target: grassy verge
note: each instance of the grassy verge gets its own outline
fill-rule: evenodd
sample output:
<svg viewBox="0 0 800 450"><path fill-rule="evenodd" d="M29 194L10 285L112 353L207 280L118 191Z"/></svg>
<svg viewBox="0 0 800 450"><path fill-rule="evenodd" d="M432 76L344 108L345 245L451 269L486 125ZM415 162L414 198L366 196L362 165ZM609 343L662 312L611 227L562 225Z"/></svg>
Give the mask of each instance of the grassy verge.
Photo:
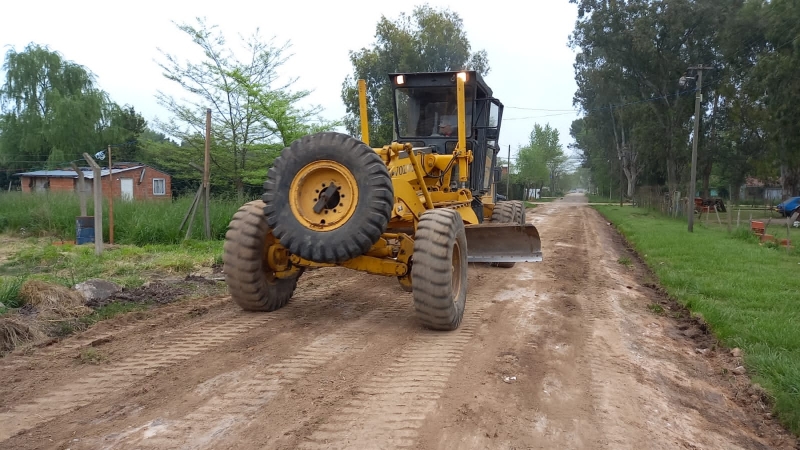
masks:
<svg viewBox="0 0 800 450"><path fill-rule="evenodd" d="M610 199L606 196L590 194L585 194L588 198L589 203L611 203L611 204L615 203L619 204L619 197Z"/></svg>
<svg viewBox="0 0 800 450"><path fill-rule="evenodd" d="M224 293L224 283L206 279L201 275L210 275L221 265L222 241L188 241L173 245L149 245L141 247L122 245L105 249L102 255L95 255L93 245L60 245L52 243L46 238L12 238L0 236L4 243L12 242L11 250L0 250L0 354L31 343L35 344L46 339L60 338L85 329L96 323L122 314L149 309L154 306L184 299ZM114 282L122 286L124 291L104 300L87 301L71 287L90 278L98 278Z"/></svg>
<svg viewBox="0 0 800 450"><path fill-rule="evenodd" d="M75 241L76 217L80 215L79 199L75 194L58 192L34 193L10 192L12 193L0 193L0 232L9 232L24 236L53 236L66 241ZM184 239L186 227L181 232L178 229L193 200L193 196L173 200L125 202L118 199L114 202L114 233L115 243L139 245L156 244L178 244ZM212 237L216 239L223 239L230 219L242 203L234 199L212 198L210 209ZM202 239L202 207L198 207L191 237L195 239ZM104 201L103 214L104 236L108 236L108 204ZM94 215L93 201L88 201L87 206L87 215Z"/></svg>
<svg viewBox="0 0 800 450"><path fill-rule="evenodd" d="M753 380L763 386L773 398L775 411L780 420L796 434L800 434L800 326L800 252L796 248L787 254L786 249L760 245L745 227L729 235L722 227L707 227L702 223L694 225L694 233L688 234L684 220L675 220L637 208L606 206L598 206L597 210L616 226L652 269L667 292L694 312L700 314L723 344L743 349L745 364Z"/></svg>
<svg viewBox="0 0 800 450"><path fill-rule="evenodd" d="M105 249L101 255L94 255L94 245L80 245L49 243L43 239L29 239L26 245L9 257L6 262L0 265L0 297L13 295L14 289L22 279L31 278L71 286L91 278L100 278L115 282L127 288L138 287L155 274L161 277L171 275L185 275L202 267L209 268L222 263L221 258L223 241L187 241L177 244L146 245L141 247L123 245Z"/></svg>

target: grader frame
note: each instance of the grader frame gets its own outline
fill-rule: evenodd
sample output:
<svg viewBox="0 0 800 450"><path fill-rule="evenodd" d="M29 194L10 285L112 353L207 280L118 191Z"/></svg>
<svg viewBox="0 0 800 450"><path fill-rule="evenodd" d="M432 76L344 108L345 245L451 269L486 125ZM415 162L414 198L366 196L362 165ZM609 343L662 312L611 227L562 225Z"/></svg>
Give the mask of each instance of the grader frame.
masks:
<svg viewBox="0 0 800 450"><path fill-rule="evenodd" d="M526 223L522 202L496 202L495 184L500 173L495 168L502 105L492 97L476 72L449 72L428 74L389 74L395 87L421 85L423 95L428 84L438 89L455 85L457 141L442 135L406 136L380 148L370 148L365 81L358 80L362 140L333 132L303 137L284 150L268 173L263 200L244 205L231 222L225 245L226 280L234 300L245 310L274 310L287 303L301 274L305 269L337 266L384 276L397 277L403 289L413 292L416 309L425 326L447 330L459 327L466 299L466 262L482 262L508 268L521 261L541 261L540 240L535 226ZM485 109L482 118L475 106L475 88L482 85ZM465 85L471 79L472 119L468 125ZM400 124L400 101L395 97L395 129L407 133ZM418 110L409 113L431 128L438 126ZM495 124L489 124L489 101L495 104Z"/></svg>

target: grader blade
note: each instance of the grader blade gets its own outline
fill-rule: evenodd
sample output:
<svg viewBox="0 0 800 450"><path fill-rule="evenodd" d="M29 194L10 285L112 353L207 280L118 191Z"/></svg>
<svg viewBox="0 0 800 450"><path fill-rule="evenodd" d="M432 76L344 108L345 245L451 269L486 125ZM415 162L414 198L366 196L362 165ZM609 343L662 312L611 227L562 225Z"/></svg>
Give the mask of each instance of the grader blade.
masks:
<svg viewBox="0 0 800 450"><path fill-rule="evenodd" d="M542 261L541 242L538 231L534 225L528 224L523 226L505 223L489 223L479 225L465 226L467 240L468 262L483 263L537 262Z"/></svg>

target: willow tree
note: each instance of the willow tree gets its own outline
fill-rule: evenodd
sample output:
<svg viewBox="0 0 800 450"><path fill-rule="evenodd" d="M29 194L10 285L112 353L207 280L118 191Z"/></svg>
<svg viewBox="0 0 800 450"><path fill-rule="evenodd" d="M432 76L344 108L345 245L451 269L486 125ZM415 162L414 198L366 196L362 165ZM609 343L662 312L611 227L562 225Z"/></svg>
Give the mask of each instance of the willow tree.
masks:
<svg viewBox="0 0 800 450"><path fill-rule="evenodd" d="M7 170L35 167L50 164L59 164L80 158L81 153L104 145L101 133L112 106L106 94L96 87L94 78L87 68L67 60L60 54L45 47L31 43L21 52L11 49L6 53L4 63L5 79L0 91L0 158Z"/></svg>

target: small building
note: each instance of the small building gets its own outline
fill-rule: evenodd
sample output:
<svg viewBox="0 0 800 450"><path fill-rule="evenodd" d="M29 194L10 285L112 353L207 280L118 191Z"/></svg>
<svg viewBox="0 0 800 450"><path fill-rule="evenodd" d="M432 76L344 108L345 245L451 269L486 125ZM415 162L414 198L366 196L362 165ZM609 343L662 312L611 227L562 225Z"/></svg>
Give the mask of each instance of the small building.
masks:
<svg viewBox="0 0 800 450"><path fill-rule="evenodd" d="M739 193L739 198L742 200L769 201L780 201L782 197L782 187L779 181L775 180L762 180L752 177L746 177L744 184L740 186Z"/></svg>
<svg viewBox="0 0 800 450"><path fill-rule="evenodd" d="M136 163L119 163L113 165L109 177L109 171L107 167L101 169L102 190L104 197L109 198L109 178L111 181L111 191L114 197L129 201L136 200L146 200L171 199L171 176L164 172L144 164ZM23 192L40 192L44 191L61 192L79 192L79 176L73 169L60 169L28 172L17 174L21 179L21 187ZM84 177L84 190L89 196L92 192L94 174L90 167L81 167Z"/></svg>

